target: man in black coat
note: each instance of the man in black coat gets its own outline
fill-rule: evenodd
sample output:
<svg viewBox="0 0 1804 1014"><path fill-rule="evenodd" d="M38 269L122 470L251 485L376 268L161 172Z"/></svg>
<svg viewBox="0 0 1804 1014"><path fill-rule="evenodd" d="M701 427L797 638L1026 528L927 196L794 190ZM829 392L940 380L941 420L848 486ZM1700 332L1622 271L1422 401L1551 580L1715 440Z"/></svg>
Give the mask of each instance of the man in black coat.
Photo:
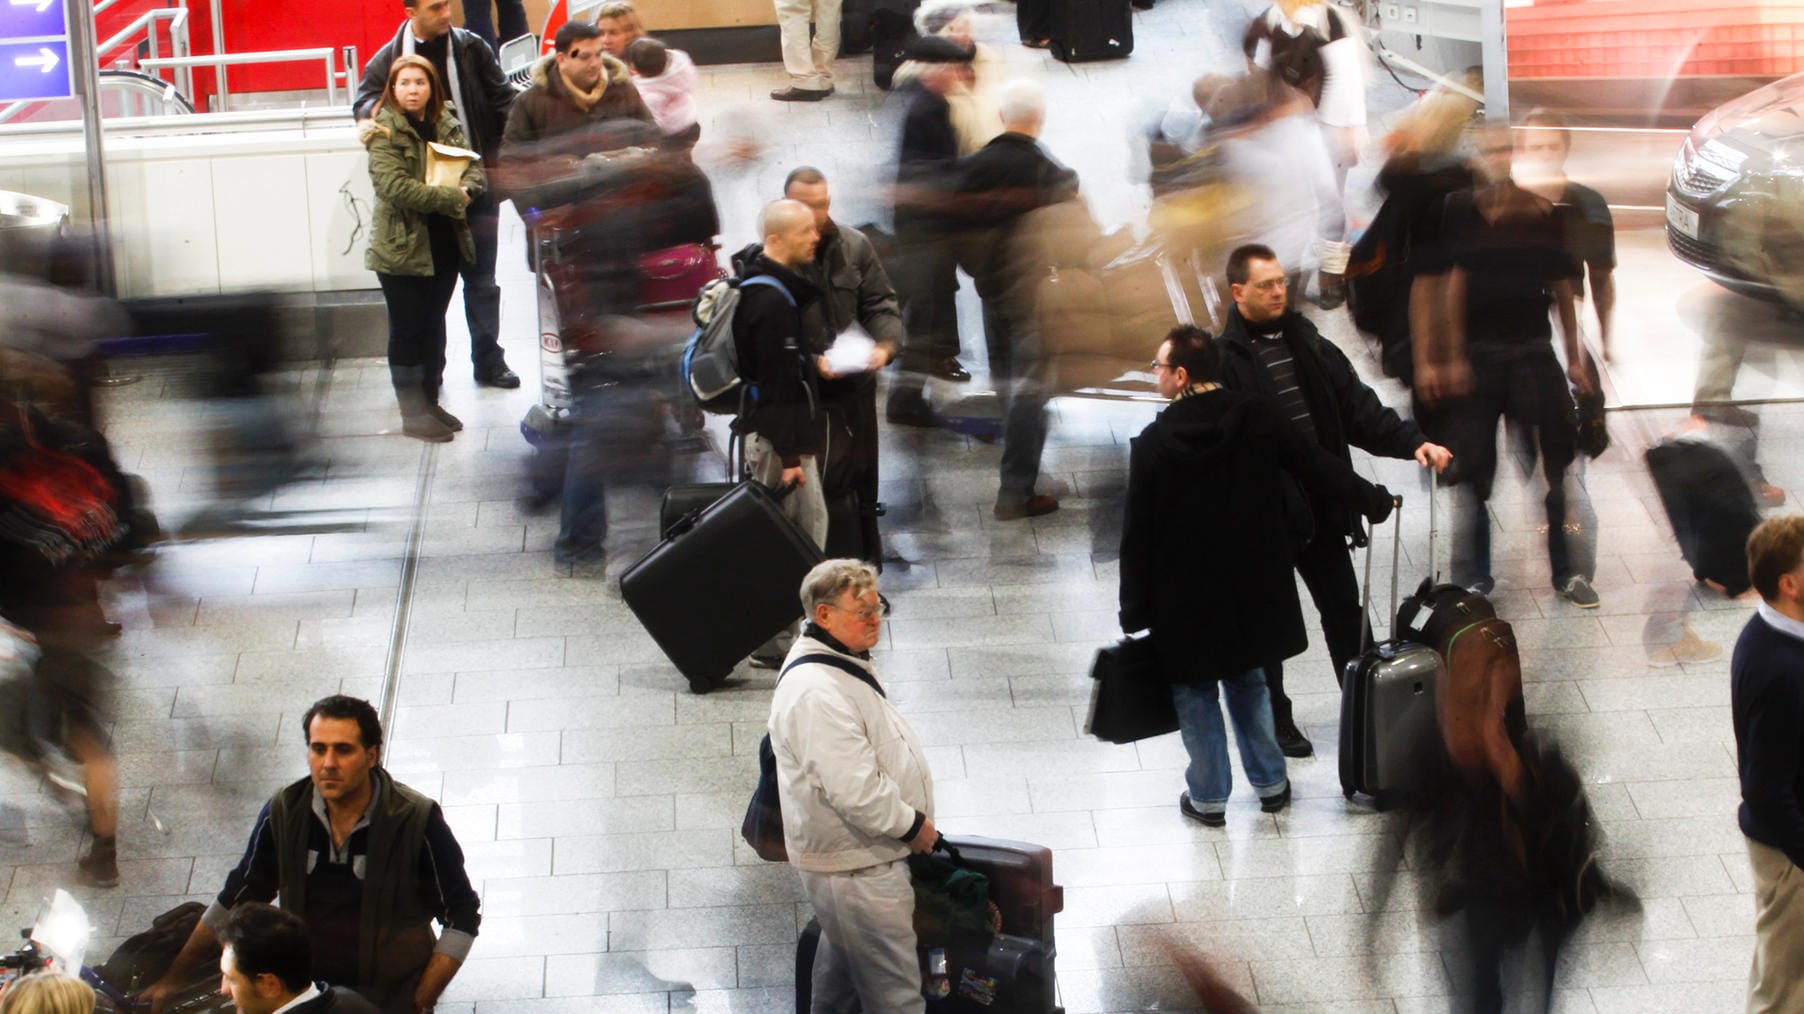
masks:
<svg viewBox="0 0 1804 1014"><path fill-rule="evenodd" d="M516 91L503 73L494 50L480 36L452 25L451 0L402 0L408 18L391 41L376 52L366 66L352 106L356 120L369 119L382 96L393 61L400 55L420 55L432 63L465 131L472 149L481 155L486 167L493 167ZM516 389L521 381L508 367L499 343L500 288L495 279L498 239L499 203L493 193L485 193L470 204L465 213L476 247L476 260L461 264L466 321L470 332L473 373L477 384Z"/></svg>
<svg viewBox="0 0 1804 1014"><path fill-rule="evenodd" d="M1044 515L1059 508L1055 496L1035 492L1041 455L1047 434L1046 406L1051 388L1035 315L1038 286L1045 276L1044 242L1020 223L1029 212L1078 197L1077 174L1050 157L1038 142L1046 114L1043 91L1030 80L1015 80L1003 85L996 99L1005 131L955 165L956 191L949 206L960 233L961 260L970 265L982 304L991 378L1004 403L1004 428L999 490L992 514L1001 521Z"/></svg>
<svg viewBox="0 0 1804 1014"><path fill-rule="evenodd" d="M885 413L892 424L935 426L938 422L922 392L928 374L959 382L971 379L957 359L960 347L956 307L957 261L945 213L950 169L958 157L958 143L945 94L961 83L970 83L972 52L943 37L931 36L917 41L908 51L908 59L923 66L920 74L895 92L905 110L899 148L894 205L894 222L900 254L896 277L907 333L900 374L894 380Z"/></svg>
<svg viewBox="0 0 1804 1014"><path fill-rule="evenodd" d="M1307 647L1307 638L1293 578L1286 518L1272 506L1283 501L1286 472L1380 522L1394 506L1390 492L1365 480L1286 421L1269 398L1221 388L1222 350L1200 329L1186 325L1171 331L1152 364L1159 392L1173 402L1132 441L1120 561L1120 620L1123 631L1149 630L1162 675L1171 685L1189 761L1180 809L1185 816L1209 826L1221 826L1231 786L1226 739L1217 694L1224 691L1249 781L1268 813L1284 809L1290 795L1283 756L1275 739L1264 668Z"/></svg>
<svg viewBox="0 0 1804 1014"><path fill-rule="evenodd" d="M794 487L781 501L781 511L819 546L825 547L827 517L820 470L823 428L817 415L822 359L813 349L818 343L805 333L804 315L820 297L820 291L799 273L799 268L813 259L820 236L812 210L798 201L785 199L766 205L761 216L762 248L739 265L741 296L732 321L740 375L755 391L750 408L733 425L746 439L746 463L751 477L773 490ZM792 626L752 654L753 664L775 669L787 652L797 628ZM747 283L760 276L777 284Z"/></svg>
<svg viewBox="0 0 1804 1014"><path fill-rule="evenodd" d="M1376 455L1414 460L1439 472L1453 457L1446 448L1428 441L1417 426L1385 406L1360 378L1345 354L1321 336L1313 324L1288 306L1286 272L1270 248L1250 243L1231 253L1226 273L1235 305L1217 341L1223 353L1223 386L1261 395L1276 401L1282 415L1322 448L1344 462L1350 462L1350 445ZM1319 488L1309 488L1313 535L1294 561L1317 607L1338 684L1347 663L1359 653L1363 626L1358 587L1347 539L1363 542L1356 504ZM1284 692L1281 662L1274 661L1267 671L1279 740L1287 756L1307 757L1313 747L1295 723L1290 699Z"/></svg>
<svg viewBox="0 0 1804 1014"><path fill-rule="evenodd" d="M377 1014L377 1008L351 989L313 981L308 926L299 916L267 904L249 902L235 908L221 936L221 991L242 1014Z"/></svg>

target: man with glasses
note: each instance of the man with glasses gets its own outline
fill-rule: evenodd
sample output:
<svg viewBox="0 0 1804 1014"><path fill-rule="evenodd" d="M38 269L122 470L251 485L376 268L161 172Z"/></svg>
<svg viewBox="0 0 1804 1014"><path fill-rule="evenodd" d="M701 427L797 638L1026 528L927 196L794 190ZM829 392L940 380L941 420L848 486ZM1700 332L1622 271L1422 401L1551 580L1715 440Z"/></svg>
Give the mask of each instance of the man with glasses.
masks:
<svg viewBox="0 0 1804 1014"><path fill-rule="evenodd" d="M932 780L922 745L877 678L869 653L880 641L885 610L874 569L860 560L828 559L803 578L800 595L809 623L789 652L772 699L768 730L775 761L786 848L822 929L811 983L813 1011L863 1011L867 1014L919 1014L925 1010L913 923L914 896L907 856L931 851L939 836L932 819Z"/></svg>
<svg viewBox="0 0 1804 1014"><path fill-rule="evenodd" d="M1453 457L1446 448L1428 441L1416 425L1383 404L1340 350L1321 336L1313 323L1288 305L1289 285L1285 270L1270 247L1250 243L1231 252L1226 273L1234 306L1217 341L1222 351L1222 383L1225 388L1261 394L1276 401L1284 418L1341 461L1351 462L1349 447L1356 446L1374 455L1414 460L1440 472ZM1346 664L1358 655L1362 630L1358 587L1348 543L1364 544L1357 505L1334 500L1320 489L1305 490L1313 535L1297 552L1295 564L1317 606L1338 685ZM1284 693L1281 663L1275 661L1265 667L1279 743L1288 757L1308 757L1314 748L1295 723L1290 698Z"/></svg>
<svg viewBox="0 0 1804 1014"><path fill-rule="evenodd" d="M539 61L531 71L532 86L515 100L503 134L498 181L509 191L523 197L521 191L574 174L583 156L615 146L595 134L599 126L610 121L637 120L656 128L653 118L633 83L628 65L604 52L601 28L587 21L571 21L560 27L554 37L554 54Z"/></svg>

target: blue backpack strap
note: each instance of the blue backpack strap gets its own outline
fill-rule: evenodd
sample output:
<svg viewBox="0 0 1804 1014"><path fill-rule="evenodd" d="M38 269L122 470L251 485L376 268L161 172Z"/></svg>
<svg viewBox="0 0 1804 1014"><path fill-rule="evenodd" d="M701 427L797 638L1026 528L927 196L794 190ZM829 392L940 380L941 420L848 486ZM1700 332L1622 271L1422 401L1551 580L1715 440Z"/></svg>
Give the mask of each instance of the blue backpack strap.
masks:
<svg viewBox="0 0 1804 1014"><path fill-rule="evenodd" d="M887 698L887 694L871 675L862 668L839 656L822 653L813 653L798 657L785 666L779 675L779 679L794 667L804 664L821 664L828 665L846 672L871 687L879 696Z"/></svg>
<svg viewBox="0 0 1804 1014"><path fill-rule="evenodd" d="M767 275L754 275L741 280L740 284L741 288L752 285L760 285L774 288L779 292L792 308L797 305L796 300L784 284L773 276Z"/></svg>

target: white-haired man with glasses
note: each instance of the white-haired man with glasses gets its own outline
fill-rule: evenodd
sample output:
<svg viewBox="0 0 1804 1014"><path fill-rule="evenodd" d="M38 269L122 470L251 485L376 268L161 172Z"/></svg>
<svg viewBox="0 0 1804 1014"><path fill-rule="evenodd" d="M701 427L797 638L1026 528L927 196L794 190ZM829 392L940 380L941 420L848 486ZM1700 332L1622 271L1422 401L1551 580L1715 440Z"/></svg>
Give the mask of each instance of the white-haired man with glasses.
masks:
<svg viewBox="0 0 1804 1014"><path fill-rule="evenodd" d="M869 653L880 641L886 606L879 594L876 570L861 560L833 559L816 566L804 579L799 593L809 621L786 657L773 698L768 730L773 751L789 861L796 866L822 931L813 969L812 1009L820 1013L861 1010L867 1014L918 1014L924 1010L913 920L914 898L907 856L932 849L939 836L932 820L932 780L921 744L878 680Z"/></svg>

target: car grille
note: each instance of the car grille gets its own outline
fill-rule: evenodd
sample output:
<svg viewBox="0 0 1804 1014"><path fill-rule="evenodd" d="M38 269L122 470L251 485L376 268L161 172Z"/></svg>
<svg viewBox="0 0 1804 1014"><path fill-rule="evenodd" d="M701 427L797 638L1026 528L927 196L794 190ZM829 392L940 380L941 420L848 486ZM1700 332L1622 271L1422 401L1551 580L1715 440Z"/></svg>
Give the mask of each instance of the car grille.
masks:
<svg viewBox="0 0 1804 1014"><path fill-rule="evenodd" d="M1689 237L1674 228L1668 228L1666 232L1667 238L1674 253L1682 259L1695 264L1717 269L1718 250L1712 245Z"/></svg>
<svg viewBox="0 0 1804 1014"><path fill-rule="evenodd" d="M1735 177L1736 171L1705 158L1700 157L1688 140L1675 165L1672 180L1674 190L1682 195L1693 198L1702 198L1714 194Z"/></svg>

